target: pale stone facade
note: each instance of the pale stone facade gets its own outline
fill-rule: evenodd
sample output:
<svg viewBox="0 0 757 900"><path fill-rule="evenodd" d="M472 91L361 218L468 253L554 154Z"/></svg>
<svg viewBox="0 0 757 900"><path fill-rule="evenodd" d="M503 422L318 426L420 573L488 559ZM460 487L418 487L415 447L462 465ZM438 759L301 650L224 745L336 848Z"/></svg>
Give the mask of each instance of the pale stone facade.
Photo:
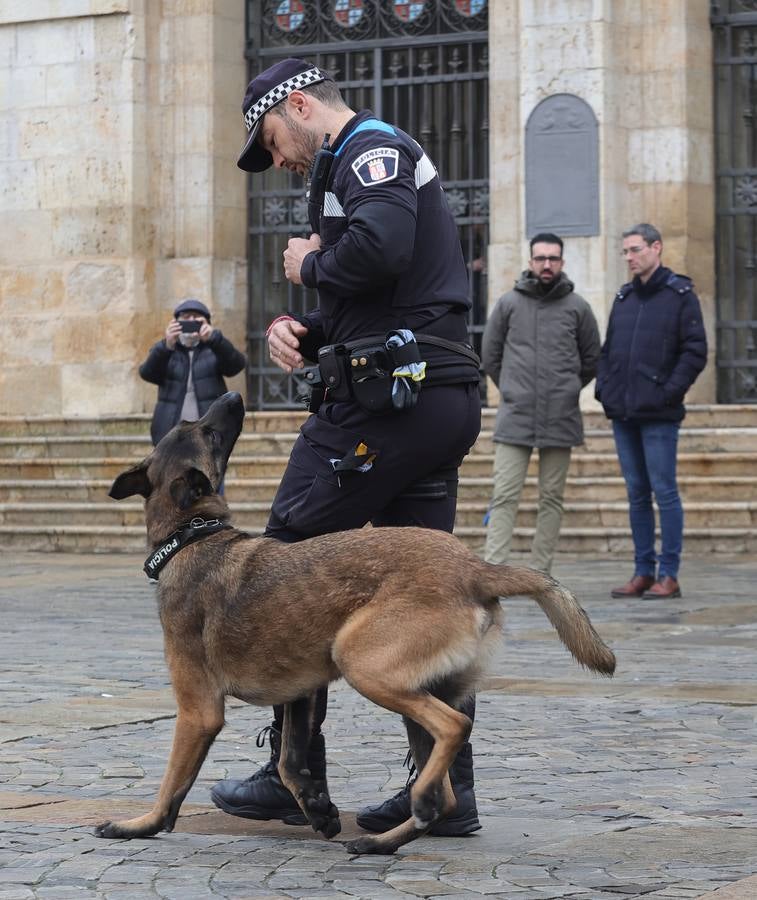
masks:
<svg viewBox="0 0 757 900"><path fill-rule="evenodd" d="M234 165L242 134L239 104L246 80L243 0L5 0L0 6L0 409L0 414L95 415L150 410L156 390L140 381L135 370L150 345L161 336L176 301L191 294L208 302L221 329L243 349L246 308L246 178ZM665 237L665 263L694 277L711 335L714 329L714 247L710 29L706 0L490 0L491 240L488 259L490 303L509 287L526 260L523 136L527 118L540 99L559 92L575 94L590 104L600 124L600 236L566 238L567 271L595 309L603 330L614 290L626 279L620 251L620 231L639 220L657 224ZM714 400L714 365L710 365L691 395L696 400ZM238 375L232 386L243 390L244 378Z"/></svg>
<svg viewBox="0 0 757 900"><path fill-rule="evenodd" d="M0 366L0 414L107 414L151 409L156 389L141 382L135 369L151 344L161 337L177 300L197 295L210 306L221 329L243 349L245 328L245 177L234 164L242 136L239 104L247 70L243 56L244 6L241 2L117 0L7 0L0 5L0 334L3 350ZM231 382L240 390L245 380L240 375Z"/></svg>

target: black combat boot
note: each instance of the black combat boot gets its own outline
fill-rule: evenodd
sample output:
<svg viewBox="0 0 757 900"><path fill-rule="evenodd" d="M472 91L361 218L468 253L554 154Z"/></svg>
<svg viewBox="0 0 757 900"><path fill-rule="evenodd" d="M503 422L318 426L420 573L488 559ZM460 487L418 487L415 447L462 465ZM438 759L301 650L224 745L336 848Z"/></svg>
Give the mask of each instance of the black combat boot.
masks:
<svg viewBox="0 0 757 900"><path fill-rule="evenodd" d="M430 830L431 835L453 837L467 835L481 828L478 818L474 788L472 749L470 743L466 742L459 751L449 771L452 786L457 802L457 807L450 815L433 826ZM403 790L381 804L361 810L356 817L357 824L365 830L382 833L388 831L411 817L410 790L415 779L412 778L413 766L411 777Z"/></svg>
<svg viewBox="0 0 757 900"><path fill-rule="evenodd" d="M267 731L271 749L271 757L265 765L251 776L243 780L226 779L217 783L211 790L211 797L215 805L226 813L241 817L258 820L278 819L290 825L306 825L307 821L295 799L280 779L277 768L281 747L281 732L279 724L275 722L259 733L257 741L259 747L263 745ZM323 735L319 733L311 738L308 754L308 765L314 780L326 781L325 741Z"/></svg>

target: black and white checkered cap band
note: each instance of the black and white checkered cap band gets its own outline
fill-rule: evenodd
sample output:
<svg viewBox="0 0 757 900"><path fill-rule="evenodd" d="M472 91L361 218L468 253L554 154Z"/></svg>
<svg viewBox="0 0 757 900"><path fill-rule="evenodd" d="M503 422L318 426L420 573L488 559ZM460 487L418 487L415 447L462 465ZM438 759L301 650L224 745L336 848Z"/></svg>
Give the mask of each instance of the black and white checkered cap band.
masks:
<svg viewBox="0 0 757 900"><path fill-rule="evenodd" d="M262 118L264 114L294 91L315 83L325 80L326 76L318 69L314 67L288 79L271 89L252 105L244 116L245 124L248 132L252 130L256 123Z"/></svg>

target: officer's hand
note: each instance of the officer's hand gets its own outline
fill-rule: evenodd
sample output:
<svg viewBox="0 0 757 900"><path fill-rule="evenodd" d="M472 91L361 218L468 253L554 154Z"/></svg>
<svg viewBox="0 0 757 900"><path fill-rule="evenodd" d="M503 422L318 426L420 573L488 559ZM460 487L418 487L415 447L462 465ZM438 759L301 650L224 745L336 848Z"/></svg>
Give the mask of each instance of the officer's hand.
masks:
<svg viewBox="0 0 757 900"><path fill-rule="evenodd" d="M176 319L172 319L168 325L165 332L165 341L168 349L173 350L177 344L178 337L181 332L181 324Z"/></svg>
<svg viewBox="0 0 757 900"><path fill-rule="evenodd" d="M271 329L268 335L268 347L271 360L286 372L290 373L296 368L302 368L305 362L299 351L299 338L303 337L308 331L307 327L296 321L287 319L276 322Z"/></svg>
<svg viewBox="0 0 757 900"><path fill-rule="evenodd" d="M203 322L200 330L198 334L199 334L200 341L205 342L209 340L213 333L215 329L210 326L208 322Z"/></svg>
<svg viewBox="0 0 757 900"><path fill-rule="evenodd" d="M318 234L312 234L309 239L297 238L291 238L288 242L287 249L283 252L284 262L284 272L286 279L295 284L302 285L301 269L304 258L311 252L319 250L321 245L320 238Z"/></svg>

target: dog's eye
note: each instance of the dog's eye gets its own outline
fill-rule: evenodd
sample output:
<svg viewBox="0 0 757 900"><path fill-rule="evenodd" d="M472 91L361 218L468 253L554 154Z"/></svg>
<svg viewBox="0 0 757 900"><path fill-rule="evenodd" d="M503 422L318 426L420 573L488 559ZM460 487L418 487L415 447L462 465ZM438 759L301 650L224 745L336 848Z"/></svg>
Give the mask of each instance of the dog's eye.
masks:
<svg viewBox="0 0 757 900"><path fill-rule="evenodd" d="M216 431L212 429L206 429L206 432L209 436L214 446L217 446L221 444L221 435Z"/></svg>

